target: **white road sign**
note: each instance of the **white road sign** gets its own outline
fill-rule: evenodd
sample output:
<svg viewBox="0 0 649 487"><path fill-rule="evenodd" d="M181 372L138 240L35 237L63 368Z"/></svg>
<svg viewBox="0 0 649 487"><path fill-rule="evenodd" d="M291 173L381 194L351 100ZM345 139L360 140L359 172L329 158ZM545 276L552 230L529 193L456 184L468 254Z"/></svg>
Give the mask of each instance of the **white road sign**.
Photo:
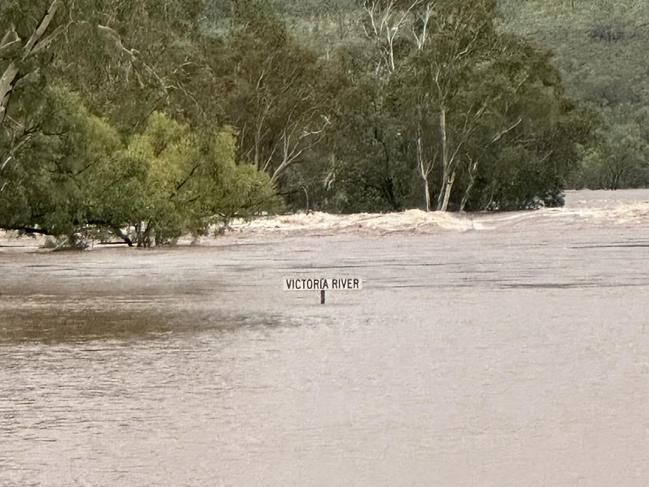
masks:
<svg viewBox="0 0 649 487"><path fill-rule="evenodd" d="M361 290L363 286L363 280L357 277L339 277L335 278L315 277L285 277L283 280L283 291L352 291Z"/></svg>

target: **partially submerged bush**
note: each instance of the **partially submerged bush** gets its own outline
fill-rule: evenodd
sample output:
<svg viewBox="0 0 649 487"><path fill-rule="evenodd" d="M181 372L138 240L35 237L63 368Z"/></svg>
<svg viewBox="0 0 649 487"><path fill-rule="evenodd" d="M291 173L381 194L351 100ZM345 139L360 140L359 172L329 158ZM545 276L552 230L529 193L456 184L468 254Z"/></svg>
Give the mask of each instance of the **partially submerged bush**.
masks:
<svg viewBox="0 0 649 487"><path fill-rule="evenodd" d="M7 180L0 203L0 228L15 229L37 229L41 233L65 239L55 244L84 249L91 241L104 238L106 231L111 232L139 246L150 246L171 243L183 233L204 231L219 218L248 217L278 207L278 199L268 176L245 162L238 162L235 157L236 133L227 126L207 136L199 135L188 126L158 112L151 114L143 130L123 142L109 123L88 113L78 97L61 88L51 89L51 111L42 114L41 123L45 130L62 136L38 135L23 146L15 156L17 160L3 175Z"/></svg>

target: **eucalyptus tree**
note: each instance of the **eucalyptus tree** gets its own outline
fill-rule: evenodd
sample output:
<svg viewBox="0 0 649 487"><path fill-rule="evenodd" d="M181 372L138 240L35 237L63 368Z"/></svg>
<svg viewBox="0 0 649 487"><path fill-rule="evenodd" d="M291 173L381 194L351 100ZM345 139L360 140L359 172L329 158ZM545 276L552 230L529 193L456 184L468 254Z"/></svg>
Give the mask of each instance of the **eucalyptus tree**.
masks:
<svg viewBox="0 0 649 487"><path fill-rule="evenodd" d="M495 5L492 1L474 0L460 3L440 1L428 5L426 14L419 28L417 62L422 85L419 87L429 105L427 112L436 113L438 118L439 158L442 171L442 179L435 209L447 211L463 148L472 135L481 119L485 116L490 100L486 98L472 96L476 91L473 82L475 70L489 63L499 47L493 23Z"/></svg>
<svg viewBox="0 0 649 487"><path fill-rule="evenodd" d="M357 1L362 17L358 25L361 35L338 51L338 61L349 82L340 92L342 102L337 117L338 124L335 136L336 163L331 165L328 180L336 183L335 187L342 191L345 211L355 208L367 209L399 210L407 206L410 189L409 162L403 135L403 117L399 106L403 101L398 90L398 78L404 62L413 48L413 41L410 31L415 10L423 3L418 0L409 2L386 0Z"/></svg>
<svg viewBox="0 0 649 487"><path fill-rule="evenodd" d="M291 37L285 26L270 8L267 2L251 0L239 0L233 3L235 7L231 30L226 40L227 59L224 64L229 71L223 74L226 81L226 115L228 122L239 129L239 153L241 158L253 162L258 169L269 174L273 182L277 183L291 166L304 160L305 154L322 143L330 126L335 99L332 86L338 81L329 72L329 63L299 45L298 41Z"/></svg>

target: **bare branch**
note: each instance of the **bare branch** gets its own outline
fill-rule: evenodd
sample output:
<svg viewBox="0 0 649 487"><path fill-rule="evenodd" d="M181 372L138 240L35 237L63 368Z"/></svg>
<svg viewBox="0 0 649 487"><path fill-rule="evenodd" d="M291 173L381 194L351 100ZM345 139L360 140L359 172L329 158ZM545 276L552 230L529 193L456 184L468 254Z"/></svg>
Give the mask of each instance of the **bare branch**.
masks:
<svg viewBox="0 0 649 487"><path fill-rule="evenodd" d="M98 24L97 27L100 30L104 32L113 40L120 50L127 54L134 62L136 59L136 54L140 54L137 50L133 49L127 49L124 45L120 36L115 30L109 27L104 25Z"/></svg>
<svg viewBox="0 0 649 487"><path fill-rule="evenodd" d="M11 62L7 67L0 79L0 126L3 124L8 106L11 94L18 76L18 68L15 62Z"/></svg>
<svg viewBox="0 0 649 487"><path fill-rule="evenodd" d="M40 22L25 46L25 53L22 59L24 59L30 55L32 51L41 40L55 16L60 4L60 0L52 0L51 3Z"/></svg>
<svg viewBox="0 0 649 487"><path fill-rule="evenodd" d="M428 37L428 25L432 16L433 12L433 7L431 2L426 5L426 9L421 19L422 24L420 33L416 32L413 25L412 33L415 40L418 50L422 50L427 41Z"/></svg>
<svg viewBox="0 0 649 487"><path fill-rule="evenodd" d="M151 75L157 82L164 93L167 94L168 91L172 86L166 83L156 72L153 68L139 58L140 52L136 49L133 48L129 49L125 46L119 34L112 28L98 23L97 28L107 34L115 43L119 49L127 55L130 59L131 64L135 66L137 62L143 67L145 71ZM140 84L142 87L142 82L140 79Z"/></svg>
<svg viewBox="0 0 649 487"><path fill-rule="evenodd" d="M0 42L0 51L11 48L13 46L22 42L22 39L18 35L15 30L14 25L5 35Z"/></svg>
<svg viewBox="0 0 649 487"><path fill-rule="evenodd" d="M23 49L23 54L22 59L24 60L32 54L46 32L55 16L60 4L60 0L52 0L44 15L40 21ZM4 123L11 93L17 81L19 71L16 62L10 62L0 78L0 126ZM11 31L3 37L1 45L3 49L20 41L16 33Z"/></svg>
<svg viewBox="0 0 649 487"><path fill-rule="evenodd" d="M72 24L72 20L66 24L58 27L49 35L41 40L35 47L32 51L32 55L33 54L40 52L48 48L50 44L54 41L60 36L67 31Z"/></svg>
<svg viewBox="0 0 649 487"><path fill-rule="evenodd" d="M285 170L299 158L306 151L317 145L323 138L326 132L326 128L331 124L329 117L322 115L322 124L318 129L310 130L304 129L300 135L295 139L292 139L298 127L298 122L286 127L283 131L281 139L282 151L282 160L280 164L274 171L271 177L271 182L275 183ZM309 141L305 143L302 141Z"/></svg>
<svg viewBox="0 0 649 487"><path fill-rule="evenodd" d="M522 124L522 118L519 118L516 122L509 127L503 130L494 136L490 142L490 146L491 145L498 142L504 136L508 133L515 129L521 122Z"/></svg>

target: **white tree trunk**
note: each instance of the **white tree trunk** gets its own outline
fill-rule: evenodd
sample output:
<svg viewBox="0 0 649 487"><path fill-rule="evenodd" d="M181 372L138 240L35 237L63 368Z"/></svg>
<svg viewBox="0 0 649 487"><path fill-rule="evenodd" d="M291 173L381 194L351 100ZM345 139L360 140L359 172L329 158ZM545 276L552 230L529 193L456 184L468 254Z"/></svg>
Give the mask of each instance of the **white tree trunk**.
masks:
<svg viewBox="0 0 649 487"><path fill-rule="evenodd" d="M426 208L426 212L430 212L431 210L431 198L430 193L429 182L427 178L425 178L424 181L425 196Z"/></svg>
<svg viewBox="0 0 649 487"><path fill-rule="evenodd" d="M442 150L442 169L443 167L442 183L437 203L437 211L447 211L442 207L444 206L445 190L447 184L450 176L450 164L448 150L448 143L446 119L446 109L443 105L440 109L439 122Z"/></svg>
<svg viewBox="0 0 649 487"><path fill-rule="evenodd" d="M52 0L43 17L25 46L25 54L24 58L31 54L41 40L48 29L55 15L60 4L60 0Z"/></svg>
<svg viewBox="0 0 649 487"><path fill-rule="evenodd" d="M469 159L469 181L463 195L460 206L460 211L464 212L466 205L469 200L471 192L475 183L479 159L473 160Z"/></svg>
<svg viewBox="0 0 649 487"><path fill-rule="evenodd" d="M417 149L417 156L419 168L420 175L423 181L424 185L425 196L426 212L431 212L431 205L430 190L429 185L428 176L432 167L432 163L426 163L424 159L424 155L423 146L421 135L421 130L418 126Z"/></svg>
<svg viewBox="0 0 649 487"><path fill-rule="evenodd" d="M24 47L22 58L24 60L32 54L35 50L38 50L38 46L49 27L56 14L58 8L60 4L60 0L52 0L49 6ZM15 62L11 62L5 70L0 79L0 126L4 123L11 95L18 77L18 68ZM5 36L2 43L7 42L8 36ZM46 39L45 45L49 44L48 39Z"/></svg>
<svg viewBox="0 0 649 487"><path fill-rule="evenodd" d="M14 87L18 74L18 69L15 63L11 62L0 79L0 125L2 125L5 119L11 93Z"/></svg>
<svg viewBox="0 0 649 487"><path fill-rule="evenodd" d="M456 174L454 170L450 177L445 183L443 193L442 191L443 197L442 204L439 211L445 212L448 210L448 206L450 199L452 189L455 179Z"/></svg>

